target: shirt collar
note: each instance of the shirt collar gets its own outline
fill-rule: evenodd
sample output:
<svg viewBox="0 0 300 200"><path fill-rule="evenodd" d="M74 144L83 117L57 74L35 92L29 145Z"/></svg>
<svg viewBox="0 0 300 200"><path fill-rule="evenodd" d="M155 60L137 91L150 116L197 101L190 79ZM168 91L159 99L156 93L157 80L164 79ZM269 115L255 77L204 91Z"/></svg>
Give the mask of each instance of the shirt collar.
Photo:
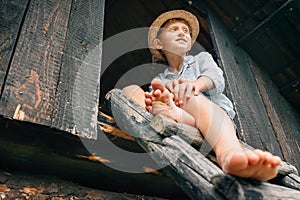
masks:
<svg viewBox="0 0 300 200"><path fill-rule="evenodd" d="M182 74L186 69L187 68L193 63L195 62L195 60L194 56L189 55L184 57L183 65L180 72L179 72L177 76L169 69L169 67L165 69L164 74L165 77L170 77L171 75L172 79L174 77L180 78Z"/></svg>

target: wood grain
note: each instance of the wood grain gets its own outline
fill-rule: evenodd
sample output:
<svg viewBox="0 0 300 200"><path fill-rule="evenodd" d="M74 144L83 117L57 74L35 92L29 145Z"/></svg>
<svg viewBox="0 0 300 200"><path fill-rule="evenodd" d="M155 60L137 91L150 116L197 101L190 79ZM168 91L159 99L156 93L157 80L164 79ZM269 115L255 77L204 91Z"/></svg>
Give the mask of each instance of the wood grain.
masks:
<svg viewBox="0 0 300 200"><path fill-rule="evenodd" d="M57 92L57 102L52 126L61 130L64 130L83 137L97 139L97 123L100 79L101 67L101 58L102 48L101 44L103 35L104 7L104 0L99 1L95 0L88 1L81 0L77 1L73 1L66 42Z"/></svg>
<svg viewBox="0 0 300 200"><path fill-rule="evenodd" d="M50 1L34 0L31 1L23 23L21 32L8 73L0 104L0 112L3 116L36 123L50 126L52 122L52 117L55 101L55 94L61 65L61 61L68 21L69 14L71 5L70 1L60 0Z"/></svg>
<svg viewBox="0 0 300 200"><path fill-rule="evenodd" d="M9 69L9 67L15 48L18 39L18 35L21 29L22 25L22 21L26 13L26 9L29 3L29 0L25 1L19 0L15 0L11 1L2 1L0 5L0 13L1 11L0 20L0 36L1 34L0 41L0 87L2 93L2 88L5 81L6 73Z"/></svg>

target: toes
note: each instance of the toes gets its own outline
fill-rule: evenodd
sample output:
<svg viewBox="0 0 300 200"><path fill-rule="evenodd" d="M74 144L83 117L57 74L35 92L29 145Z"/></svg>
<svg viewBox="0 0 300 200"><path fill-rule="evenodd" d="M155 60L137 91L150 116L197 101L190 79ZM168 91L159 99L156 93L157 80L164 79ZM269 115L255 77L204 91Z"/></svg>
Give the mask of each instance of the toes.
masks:
<svg viewBox="0 0 300 200"><path fill-rule="evenodd" d="M145 94L145 98L151 98L152 94L148 92L143 93Z"/></svg>
<svg viewBox="0 0 300 200"><path fill-rule="evenodd" d="M263 165L271 165L272 167L275 166L275 167L279 165L281 163L281 159L277 156L272 155L270 152L263 151L258 149L254 150L254 151L259 157L259 158L261 161Z"/></svg>
<svg viewBox="0 0 300 200"><path fill-rule="evenodd" d="M152 100L148 98L146 98L145 101L146 106L151 106L152 102Z"/></svg>
<svg viewBox="0 0 300 200"><path fill-rule="evenodd" d="M281 163L281 158L277 156L273 156L272 163L271 161L271 166L274 168L280 165Z"/></svg>
<svg viewBox="0 0 300 200"><path fill-rule="evenodd" d="M258 180L265 181L273 178L277 175L278 171L276 167L280 164L281 160L280 158L271 154L271 153L260 150L247 150L244 152L232 152L226 155L224 159L222 168L224 172L242 177L249 178L253 178Z"/></svg>
<svg viewBox="0 0 300 200"><path fill-rule="evenodd" d="M245 153L248 159L249 165L254 165L258 164L258 163L260 160L259 154L258 156L257 153L252 151L245 151Z"/></svg>
<svg viewBox="0 0 300 200"><path fill-rule="evenodd" d="M157 98L159 98L160 97L162 93L161 90L157 89L153 91L152 95Z"/></svg>
<svg viewBox="0 0 300 200"><path fill-rule="evenodd" d="M264 159L263 164L267 165L270 164L271 164L273 157L273 155L272 154L268 152L264 152Z"/></svg>
<svg viewBox="0 0 300 200"><path fill-rule="evenodd" d="M153 89L156 90L157 90L157 89L162 91L163 93L165 86L164 88L164 84L161 80L157 79L153 79L151 83Z"/></svg>
<svg viewBox="0 0 300 200"><path fill-rule="evenodd" d="M145 107L147 111L151 113L152 111L152 106L147 106Z"/></svg>

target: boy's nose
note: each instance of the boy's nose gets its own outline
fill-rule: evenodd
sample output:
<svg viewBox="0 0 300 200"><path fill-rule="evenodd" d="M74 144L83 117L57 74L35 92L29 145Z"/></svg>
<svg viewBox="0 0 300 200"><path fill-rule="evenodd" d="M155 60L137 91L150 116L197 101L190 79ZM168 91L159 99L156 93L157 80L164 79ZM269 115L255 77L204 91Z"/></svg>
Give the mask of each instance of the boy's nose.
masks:
<svg viewBox="0 0 300 200"><path fill-rule="evenodd" d="M178 35L183 36L184 36L185 32L183 31L185 30L179 29L179 31Z"/></svg>

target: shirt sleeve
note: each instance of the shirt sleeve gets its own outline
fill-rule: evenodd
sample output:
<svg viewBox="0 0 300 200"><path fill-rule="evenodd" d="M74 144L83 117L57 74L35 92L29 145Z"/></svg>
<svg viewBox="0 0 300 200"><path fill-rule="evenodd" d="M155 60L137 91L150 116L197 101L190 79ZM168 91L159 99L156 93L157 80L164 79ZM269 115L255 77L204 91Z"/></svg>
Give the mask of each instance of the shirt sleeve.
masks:
<svg viewBox="0 0 300 200"><path fill-rule="evenodd" d="M205 76L210 78L213 82L215 86L214 88L209 90L205 92L205 94L210 96L222 93L224 89L225 85L225 83L223 75L223 71L219 68L217 64L214 60L212 56L207 52L202 52L195 57L197 57L196 61L199 72L200 75L197 77Z"/></svg>

